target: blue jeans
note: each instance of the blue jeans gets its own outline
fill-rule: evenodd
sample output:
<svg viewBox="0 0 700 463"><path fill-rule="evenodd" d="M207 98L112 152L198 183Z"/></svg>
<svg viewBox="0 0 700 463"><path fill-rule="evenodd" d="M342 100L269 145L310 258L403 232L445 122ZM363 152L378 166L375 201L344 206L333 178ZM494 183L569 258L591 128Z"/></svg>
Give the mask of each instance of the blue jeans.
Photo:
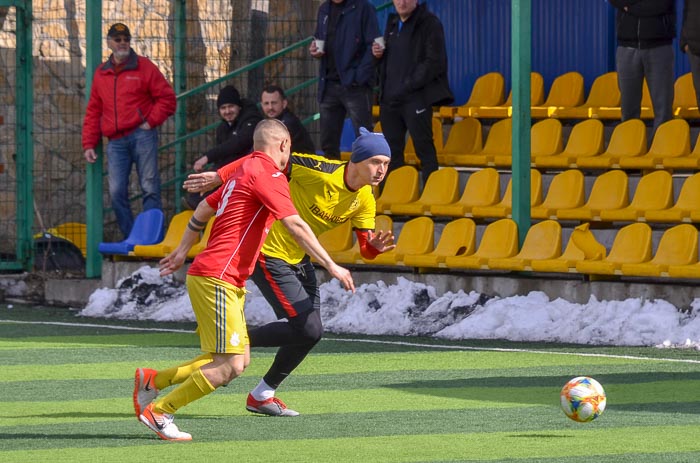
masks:
<svg viewBox="0 0 700 463"><path fill-rule="evenodd" d="M107 145L107 153L109 188L112 206L119 228L126 239L133 226L134 218L129 201L129 181L132 165L136 165L138 177L143 196L143 210L158 208L162 210L161 191L161 184L158 166L158 133L156 129L144 130L138 129L126 136L112 140Z"/></svg>
<svg viewBox="0 0 700 463"><path fill-rule="evenodd" d="M328 81L325 87L325 91L320 106L320 128L321 148L327 158L340 159L340 146L341 136L346 115L351 118L355 131L355 135L359 136L359 128L364 127L372 131L372 106L371 102L372 90L367 86L357 86L345 87L338 82Z"/></svg>

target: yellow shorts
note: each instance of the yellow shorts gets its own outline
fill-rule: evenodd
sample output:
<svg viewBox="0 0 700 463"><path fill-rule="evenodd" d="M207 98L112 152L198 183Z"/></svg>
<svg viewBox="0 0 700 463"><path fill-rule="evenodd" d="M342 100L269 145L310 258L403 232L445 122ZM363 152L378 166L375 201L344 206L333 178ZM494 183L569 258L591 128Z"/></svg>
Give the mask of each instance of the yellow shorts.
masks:
<svg viewBox="0 0 700 463"><path fill-rule="evenodd" d="M249 342L244 314L245 289L212 277L207 277L187 275L186 282L190 299L198 324L198 331L202 352L211 353L244 354L246 346Z"/></svg>

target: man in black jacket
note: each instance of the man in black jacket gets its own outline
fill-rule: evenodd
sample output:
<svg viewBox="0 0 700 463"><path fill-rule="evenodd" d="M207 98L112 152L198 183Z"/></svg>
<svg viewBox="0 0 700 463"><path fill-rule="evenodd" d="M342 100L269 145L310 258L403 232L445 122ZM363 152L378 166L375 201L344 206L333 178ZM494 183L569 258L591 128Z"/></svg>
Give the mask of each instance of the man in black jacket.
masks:
<svg viewBox="0 0 700 463"><path fill-rule="evenodd" d="M673 118L672 104L674 95L674 54L672 42L676 34L675 25L676 19L675 0L610 0L611 4L618 9L616 17L617 47L616 60L621 99L622 121L640 117L643 82L646 77L654 112L654 129L664 122Z"/></svg>
<svg viewBox="0 0 700 463"><path fill-rule="evenodd" d="M316 154L314 144L310 135L299 119L288 107L288 100L282 88L275 85L269 85L263 89L260 104L263 112L267 118L275 118L284 123L290 133L291 139L291 153L299 153Z"/></svg>
<svg viewBox="0 0 700 463"><path fill-rule="evenodd" d="M345 117L351 118L356 138L361 126L371 130L372 124L372 91L376 70L371 48L374 39L380 35L374 6L367 0L323 0L318 10L316 30L314 34L315 40L311 42L309 49L311 56L319 60L319 74L318 97L320 117L320 144L325 156L332 159L340 159L340 144Z"/></svg>
<svg viewBox="0 0 700 463"><path fill-rule="evenodd" d="M449 105L454 99L447 79L447 57L443 27L439 19L427 9L425 4L419 5L417 0L393 0L397 14L389 15L384 35L385 47L375 41L372 49L373 55L380 60L380 120L383 132L391 149L390 171L404 165L404 152L407 130L412 138L421 166L423 183L438 166L432 131L432 106Z"/></svg>
<svg viewBox="0 0 700 463"><path fill-rule="evenodd" d="M680 49L687 54L691 68L698 106L700 107L700 2L697 0L685 0L683 12L683 22L680 40Z"/></svg>
<svg viewBox="0 0 700 463"><path fill-rule="evenodd" d="M194 172L202 172L209 163L215 171L227 164L252 152L253 144L253 134L256 126L263 118L256 104L250 100L241 98L237 89L231 85L227 85L220 90L217 99L217 107L222 121L216 129L216 146L210 149L194 162L193 167ZM183 206L194 210L206 194L191 193L183 198Z"/></svg>

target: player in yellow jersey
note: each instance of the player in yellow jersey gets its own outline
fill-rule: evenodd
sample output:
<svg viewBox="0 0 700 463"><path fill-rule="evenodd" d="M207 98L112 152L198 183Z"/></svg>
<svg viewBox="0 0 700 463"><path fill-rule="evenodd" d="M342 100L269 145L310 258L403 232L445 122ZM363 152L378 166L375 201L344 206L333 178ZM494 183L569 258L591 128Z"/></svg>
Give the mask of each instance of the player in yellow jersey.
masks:
<svg viewBox="0 0 700 463"><path fill-rule="evenodd" d="M323 329L320 311L320 296L314 267L309 258L279 222L274 222L259 256L252 278L280 320L249 330L250 347L279 347L272 366L248 396L246 408L252 412L276 416L295 416L299 413L286 407L274 394L282 382L303 360L322 337ZM294 153L290 158L290 189L293 202L300 215L317 236L349 220L359 240L362 256L370 259L395 247L393 233L385 231L374 232L376 207L372 188L384 180L390 160L390 149L383 135L361 129L361 134L353 144L350 162L332 160L319 156ZM235 165L221 167L216 175L209 173L191 174L184 186L190 191L202 191L202 182L210 188L227 179L236 169Z"/></svg>

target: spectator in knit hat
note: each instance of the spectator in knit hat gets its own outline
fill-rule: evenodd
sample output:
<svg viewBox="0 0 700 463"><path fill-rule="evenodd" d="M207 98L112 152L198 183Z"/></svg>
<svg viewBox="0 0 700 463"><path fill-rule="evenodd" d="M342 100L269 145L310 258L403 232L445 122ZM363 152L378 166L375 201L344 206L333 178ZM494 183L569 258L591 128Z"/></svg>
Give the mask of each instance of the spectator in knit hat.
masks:
<svg viewBox="0 0 700 463"><path fill-rule="evenodd" d="M161 184L158 166L158 128L174 113L176 108L176 97L173 89L156 66L147 58L137 55L130 45L132 36L129 29L124 23L115 23L108 29L107 44L112 53L106 62L96 68L83 124L82 145L86 162L93 163L99 159L95 150L103 136L109 139L106 150L111 201L118 225L125 238L130 234L134 220L129 200L129 180L132 168L136 164L142 196L143 210L162 209Z"/></svg>
<svg viewBox="0 0 700 463"><path fill-rule="evenodd" d="M250 347L280 347L271 367L247 398L246 408L249 412L275 416L295 416L300 414L287 407L275 394L278 387L304 359L322 337L323 327L320 312L320 299L315 270L309 257L288 232L279 220L272 226L261 251L252 278L280 320L260 327L249 329ZM395 247L392 231L374 231L376 207L372 187L380 184L386 174L391 157L390 149L383 135L360 128L360 135L353 144L350 162L337 161L314 155L292 154L289 163L291 167L290 188L293 203L302 219L308 223L316 236L349 221L355 231L362 256L368 260ZM191 175L184 185L198 192L197 185L205 180L211 188L230 178L241 160L219 169L215 176L212 172Z"/></svg>
<svg viewBox="0 0 700 463"><path fill-rule="evenodd" d="M227 164L252 152L253 144L253 135L256 125L264 118L252 100L241 98L237 89L231 85L221 88L217 98L217 107L222 120L216 130L216 145L205 153L194 162L193 167L194 172L202 172L209 163L214 169L218 169ZM191 194L183 198L183 205L190 209L195 209L197 205L205 195Z"/></svg>

